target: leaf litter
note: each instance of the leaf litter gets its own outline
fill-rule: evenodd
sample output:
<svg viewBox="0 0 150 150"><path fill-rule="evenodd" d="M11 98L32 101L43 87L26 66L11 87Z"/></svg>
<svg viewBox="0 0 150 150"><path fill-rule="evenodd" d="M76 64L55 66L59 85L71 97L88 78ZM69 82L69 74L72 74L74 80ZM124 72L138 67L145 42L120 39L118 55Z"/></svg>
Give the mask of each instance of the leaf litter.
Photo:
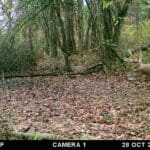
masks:
<svg viewBox="0 0 150 150"><path fill-rule="evenodd" d="M102 74L93 74L85 76L78 75L74 78L69 78L68 76L64 75L53 77L47 77L25 78L8 79L9 84L4 88L0 88L0 115L11 119L14 125L18 131L31 132L50 133L56 135L60 135L64 137L64 139L97 139L101 140L110 139L150 139L150 90L149 92L150 83L145 81L139 81L129 82L122 76L106 76ZM4 131L4 122L0 119L0 131ZM12 86L14 82L16 86Z"/></svg>

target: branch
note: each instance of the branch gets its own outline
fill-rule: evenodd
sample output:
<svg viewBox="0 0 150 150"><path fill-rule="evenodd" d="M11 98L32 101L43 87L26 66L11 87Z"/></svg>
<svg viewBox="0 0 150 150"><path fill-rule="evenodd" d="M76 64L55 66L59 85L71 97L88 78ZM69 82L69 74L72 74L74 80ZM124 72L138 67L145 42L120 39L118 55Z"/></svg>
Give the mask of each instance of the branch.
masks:
<svg viewBox="0 0 150 150"><path fill-rule="evenodd" d="M31 133L17 132L12 131L12 132L9 133L10 135L19 137L28 139L32 139L36 138L42 140L49 140L56 139L54 140L59 139L64 139L64 137L57 135L50 134L46 133Z"/></svg>
<svg viewBox="0 0 150 150"><path fill-rule="evenodd" d="M7 134L11 136L15 136L23 138L23 137L27 139L31 139L38 138L44 140L49 140L56 139L54 140L58 139L62 139L66 138L58 135L57 135L45 133L37 133L39 132L35 133L31 133L19 132L16 128L15 126L10 119L9 119L4 116L4 118L1 114L0 119L5 122L6 122L12 131L7 131L8 129L5 130L2 134L6 132L7 132Z"/></svg>

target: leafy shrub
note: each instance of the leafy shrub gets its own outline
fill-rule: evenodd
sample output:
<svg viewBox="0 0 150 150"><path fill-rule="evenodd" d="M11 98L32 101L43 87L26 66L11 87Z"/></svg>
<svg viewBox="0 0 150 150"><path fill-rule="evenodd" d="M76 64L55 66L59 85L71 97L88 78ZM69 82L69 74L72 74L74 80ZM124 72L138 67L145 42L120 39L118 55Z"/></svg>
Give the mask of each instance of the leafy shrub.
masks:
<svg viewBox="0 0 150 150"><path fill-rule="evenodd" d="M0 71L9 72L17 71L19 72L24 70L30 67L31 67L36 64L36 56L34 52L32 51L31 50L28 44L24 43L18 44L20 45L12 46L14 44L8 44L10 43L5 40L1 40L3 41L0 44Z"/></svg>
<svg viewBox="0 0 150 150"><path fill-rule="evenodd" d="M120 44L122 48L127 49L131 48L132 49L142 46L149 43L150 35L150 29L149 31L150 21L148 20L144 20L140 25L139 30L136 29L136 25L134 24L126 24L123 26L123 30L122 31ZM139 37L136 36L138 35Z"/></svg>

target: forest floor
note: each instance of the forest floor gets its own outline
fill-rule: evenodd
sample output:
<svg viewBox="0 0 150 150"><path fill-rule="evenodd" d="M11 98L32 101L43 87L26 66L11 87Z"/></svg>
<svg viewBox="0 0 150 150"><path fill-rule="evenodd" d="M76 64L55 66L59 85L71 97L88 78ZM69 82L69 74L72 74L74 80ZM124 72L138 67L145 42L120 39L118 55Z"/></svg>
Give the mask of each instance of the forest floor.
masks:
<svg viewBox="0 0 150 150"><path fill-rule="evenodd" d="M129 81L122 75L118 76L112 75L92 74L87 76L78 75L71 77L65 75L46 77L24 78L16 78L7 80L7 87L3 88L0 88L0 115L9 120L18 131L22 132L33 133L38 132L59 135L64 139L97 139L101 140L116 139L150 139L150 82L142 81ZM4 131L4 127L7 131L7 126L2 124L4 120L0 119L0 132Z"/></svg>

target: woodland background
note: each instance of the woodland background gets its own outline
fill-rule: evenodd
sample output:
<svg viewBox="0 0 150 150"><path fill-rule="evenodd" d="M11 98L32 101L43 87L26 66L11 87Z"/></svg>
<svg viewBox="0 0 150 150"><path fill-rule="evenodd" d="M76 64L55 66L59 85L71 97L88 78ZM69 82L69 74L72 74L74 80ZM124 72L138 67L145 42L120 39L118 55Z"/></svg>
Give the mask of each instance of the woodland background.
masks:
<svg viewBox="0 0 150 150"><path fill-rule="evenodd" d="M141 78L135 81L131 82L127 80L127 74L136 66L133 64L125 63L123 59L128 53L129 48L130 50L142 49L143 63L150 63L150 51L149 47L150 35L150 2L146 0L47 0L0 0L0 72L1 76L0 83L0 139L43 139L41 138L55 139L150 139L150 115L150 105L149 82Z"/></svg>

